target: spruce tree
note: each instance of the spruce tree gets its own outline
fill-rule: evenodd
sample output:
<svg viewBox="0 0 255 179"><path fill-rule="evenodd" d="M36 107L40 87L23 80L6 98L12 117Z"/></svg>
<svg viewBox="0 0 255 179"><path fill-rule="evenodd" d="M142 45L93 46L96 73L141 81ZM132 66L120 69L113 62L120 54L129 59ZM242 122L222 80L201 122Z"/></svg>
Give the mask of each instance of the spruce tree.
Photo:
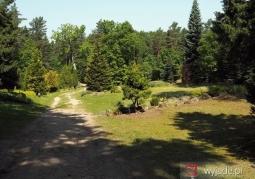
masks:
<svg viewBox="0 0 255 179"><path fill-rule="evenodd" d="M188 26L188 30L185 39L185 46L184 44L185 55L184 53L185 62L183 63L190 64L191 68L190 68L186 70L190 70L190 72L187 72L191 74L191 81L195 81L197 77L197 71L196 67L195 62L199 57L199 52L198 54L197 48L199 47L199 43L202 33L202 25L200 12L198 2L197 4L197 0L194 0L193 3L192 8L189 19ZM186 66L188 65L183 65Z"/></svg>
<svg viewBox="0 0 255 179"><path fill-rule="evenodd" d="M40 51L38 50L37 50L33 53L31 62L28 67L26 73L26 77L25 75L26 81L27 89L33 91L37 94L39 93L44 94L46 91L46 83L44 79L44 75L46 74L46 70L42 63Z"/></svg>
<svg viewBox="0 0 255 179"><path fill-rule="evenodd" d="M101 46L99 42L98 41L95 45L94 53L94 57L88 66L86 75L84 80L88 87L88 90L94 91L98 91L98 92L111 89L112 83L112 74L109 66L106 60L100 51L100 46Z"/></svg>
<svg viewBox="0 0 255 179"><path fill-rule="evenodd" d="M244 41L245 38L250 39L249 34L247 27L247 24L249 20L245 18L251 13L246 11L248 0L223 0L223 12L216 12L215 14L216 18L213 23L212 31L217 35L216 37L220 46L220 58L218 58L218 69L217 71L220 76L221 81L234 80L235 83L243 83L250 71L252 66L250 59L247 55L250 48L246 48L249 43Z"/></svg>
<svg viewBox="0 0 255 179"><path fill-rule="evenodd" d="M5 86L6 81L8 83L13 80L17 80L14 73L17 70L13 70L16 64L18 57L18 49L17 51L18 43L18 34L19 30L18 26L20 22L20 20L18 17L18 12L14 3L14 0L4 0L0 1L0 42L1 46L0 51L0 85L2 80L2 85L5 87L9 87L9 85ZM10 73L7 72L10 71Z"/></svg>

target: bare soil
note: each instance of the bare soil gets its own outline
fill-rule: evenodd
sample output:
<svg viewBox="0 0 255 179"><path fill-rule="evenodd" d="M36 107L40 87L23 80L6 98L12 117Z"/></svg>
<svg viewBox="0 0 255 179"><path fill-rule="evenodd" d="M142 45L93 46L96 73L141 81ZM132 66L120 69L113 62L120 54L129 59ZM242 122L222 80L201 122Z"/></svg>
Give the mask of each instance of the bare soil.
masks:
<svg viewBox="0 0 255 179"><path fill-rule="evenodd" d="M101 129L95 122L92 115L77 107L80 102L72 97L72 93L68 93L69 102L70 106L68 109L59 109L54 107L61 101L61 96L54 99L53 105L32 123L16 136L11 139L0 141L0 178L5 179L92 179L101 179L141 178L139 173L135 172L137 168L142 167L139 163L122 158L120 154L115 142L107 139L106 137L108 134Z"/></svg>

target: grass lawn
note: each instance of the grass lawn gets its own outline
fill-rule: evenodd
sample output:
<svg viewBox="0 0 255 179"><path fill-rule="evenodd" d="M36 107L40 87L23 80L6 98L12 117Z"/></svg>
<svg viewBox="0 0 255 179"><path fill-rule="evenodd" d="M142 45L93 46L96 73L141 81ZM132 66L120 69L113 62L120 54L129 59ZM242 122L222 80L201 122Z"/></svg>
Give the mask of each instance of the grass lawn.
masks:
<svg viewBox="0 0 255 179"><path fill-rule="evenodd" d="M132 100L122 100L124 94L120 93L112 93L106 92L108 93L97 95L88 95L81 97L81 93L77 93L75 94L75 98L81 100L83 103L79 106L81 107L92 113L96 115L104 114L108 109L114 110L117 108L116 105L119 101L123 102L125 105L132 104ZM166 86L160 87L155 87L151 88L152 92L152 93L151 97L155 96L162 97L166 97L164 96L170 97L174 97L184 95L189 93L195 90L201 90L206 91L209 89L205 86L199 87L189 87L189 88L170 85L167 88ZM151 98L145 100L145 103L150 104L150 102Z"/></svg>
<svg viewBox="0 0 255 179"><path fill-rule="evenodd" d="M53 102L53 98L61 94L61 92L57 92L55 93L51 93L45 96L40 97L32 96L31 97L34 102L33 104L21 104L17 103L5 102L0 101L0 139L8 138L17 132L34 119Z"/></svg>
<svg viewBox="0 0 255 179"><path fill-rule="evenodd" d="M137 167L136 174L142 178L179 178L180 172L180 162L191 161L206 162L206 168L234 167L233 165L242 165L242 175L237 175L237 178L253 178L255 174L255 164L249 163L255 160L254 147L255 149L254 131L255 127L249 114L249 105L245 99L237 99L225 100L212 100L202 101L195 104L191 104L175 107L169 107L163 110L161 115L153 118L141 119L130 117L121 118L120 116L108 117L99 117L95 118L98 125L103 127L109 133L108 138L116 142L123 156L130 160L141 162L145 167ZM106 94L99 96L88 96L80 98L83 102L83 107L93 113L103 112L111 106L111 101L117 101L121 99L121 94ZM161 96L168 95L168 97L182 94L198 88L186 88L171 86L168 87L158 87L152 88L154 95ZM234 178L234 175L221 175L222 178ZM200 166L198 172L203 172L204 168ZM197 87L204 90L208 89L205 87Z"/></svg>

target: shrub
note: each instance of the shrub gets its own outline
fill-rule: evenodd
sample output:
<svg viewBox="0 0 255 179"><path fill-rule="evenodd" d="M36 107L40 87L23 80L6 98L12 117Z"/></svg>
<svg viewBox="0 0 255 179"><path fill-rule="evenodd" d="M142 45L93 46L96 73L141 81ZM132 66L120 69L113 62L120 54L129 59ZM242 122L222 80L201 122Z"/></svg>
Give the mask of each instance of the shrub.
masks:
<svg viewBox="0 0 255 179"><path fill-rule="evenodd" d="M191 93L192 96L198 97L202 97L204 92L203 91L202 89L195 89L197 90L193 90Z"/></svg>
<svg viewBox="0 0 255 179"><path fill-rule="evenodd" d="M138 101L138 104L141 105L145 103L145 99L144 98L140 98Z"/></svg>
<svg viewBox="0 0 255 179"><path fill-rule="evenodd" d="M159 102L159 98L157 97L153 97L151 101L150 102L151 106L158 106Z"/></svg>
<svg viewBox="0 0 255 179"><path fill-rule="evenodd" d="M122 82L120 81L114 81L114 85L117 86L121 86L122 84Z"/></svg>
<svg viewBox="0 0 255 179"><path fill-rule="evenodd" d="M92 92L88 90L87 91L83 91L81 94L81 97L85 96L89 94L92 94Z"/></svg>
<svg viewBox="0 0 255 179"><path fill-rule="evenodd" d="M24 94L24 93L8 92L0 92L0 100L3 101L14 102L18 103L31 104L32 102L33 101Z"/></svg>
<svg viewBox="0 0 255 179"><path fill-rule="evenodd" d="M120 89L119 90L117 86L112 86L111 90L109 91L112 93L121 93L122 91Z"/></svg>
<svg viewBox="0 0 255 179"><path fill-rule="evenodd" d="M212 96L218 96L222 93L227 93L229 91L227 87L223 86L215 85L213 85L209 87L209 89L208 94Z"/></svg>
<svg viewBox="0 0 255 179"><path fill-rule="evenodd" d="M129 107L125 107L125 106L122 101L118 101L115 105L114 103L115 111L114 109L114 114L118 115L119 114L126 114L130 112L129 110L131 110L127 108Z"/></svg>
<svg viewBox="0 0 255 179"><path fill-rule="evenodd" d="M26 91L14 90L15 93L22 93L26 95L27 97L31 98L36 96L36 93L33 91Z"/></svg>
<svg viewBox="0 0 255 179"><path fill-rule="evenodd" d="M232 93L240 93L245 94L246 92L246 88L242 85L235 85L229 89L229 92Z"/></svg>

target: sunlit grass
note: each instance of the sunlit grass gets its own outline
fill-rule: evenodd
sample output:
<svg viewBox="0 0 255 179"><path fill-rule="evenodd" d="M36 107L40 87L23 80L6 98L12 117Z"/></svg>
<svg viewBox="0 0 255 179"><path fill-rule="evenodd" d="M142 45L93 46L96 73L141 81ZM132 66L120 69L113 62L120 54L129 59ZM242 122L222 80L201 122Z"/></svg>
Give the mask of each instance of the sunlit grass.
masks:
<svg viewBox="0 0 255 179"><path fill-rule="evenodd" d="M143 172L146 177L155 176L169 178L178 178L180 170L178 167L180 162L187 161L204 161L209 162L208 167L216 167L243 163L244 170L242 178L251 178L255 173L248 169L250 164L248 160L252 160L252 155L253 147L252 142L254 134L254 130L251 123L252 119L249 115L250 104L244 99L238 99L234 100L208 100L197 103L175 107L169 107L163 110L161 115L153 118L143 119L128 117L122 118L118 116L108 117L99 117L95 118L98 125L103 127L105 131L110 133L108 138L117 142L119 148L121 148L122 153L125 157L140 161L146 166ZM173 86L167 87L152 87L153 95L159 96L167 94L171 97L171 95L181 95L197 89L208 90L206 86L189 88ZM93 112L97 112L97 104L100 100L103 105L99 110L103 110L108 100L112 99L112 93L107 95L86 97L83 100L85 109L87 109L85 105L89 102L94 108ZM120 94L114 97L116 101L120 98ZM223 176L223 178L230 178L233 176Z"/></svg>
<svg viewBox="0 0 255 179"><path fill-rule="evenodd" d="M0 101L0 139L7 138L11 136L19 131L32 121L38 117L44 110L50 106L56 96L60 95L63 92L58 92L54 93L50 93L44 96L39 97L34 95L27 95L33 100L33 104L24 104L8 102L4 102ZM15 91L18 92L24 92L20 90Z"/></svg>

